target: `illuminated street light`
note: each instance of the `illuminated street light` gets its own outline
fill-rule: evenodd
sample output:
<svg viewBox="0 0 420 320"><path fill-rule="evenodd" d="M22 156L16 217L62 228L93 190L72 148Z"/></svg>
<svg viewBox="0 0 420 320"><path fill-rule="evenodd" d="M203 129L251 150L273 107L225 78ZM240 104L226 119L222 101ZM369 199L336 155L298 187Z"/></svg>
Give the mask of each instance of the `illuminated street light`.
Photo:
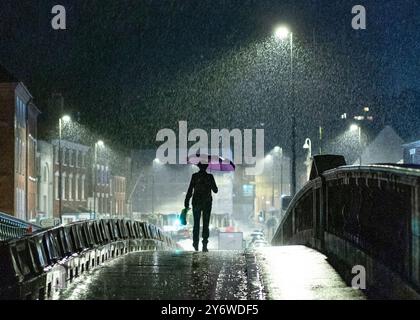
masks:
<svg viewBox="0 0 420 320"><path fill-rule="evenodd" d="M311 156L311 142L310 138L306 138L305 142L303 146L303 149L309 149L309 153Z"/></svg>
<svg viewBox="0 0 420 320"><path fill-rule="evenodd" d="M280 26L276 28L274 34L277 39L283 40L287 38L289 36L290 32L288 28L284 26Z"/></svg>
<svg viewBox="0 0 420 320"><path fill-rule="evenodd" d="M274 149L275 152L278 153L280 151L281 147L277 146L275 146Z"/></svg>
<svg viewBox="0 0 420 320"><path fill-rule="evenodd" d="M71 121L71 117L69 115L65 115L61 117L62 121L66 123Z"/></svg>
<svg viewBox="0 0 420 320"><path fill-rule="evenodd" d="M292 128L291 133L291 143L292 147L291 158L291 195L295 195L296 191L296 122L294 106L294 93L293 64L293 33L287 27L283 25L276 28L274 32L274 37L280 40L290 39L290 77L291 95L290 108L289 113L291 117L291 124Z"/></svg>
<svg viewBox="0 0 420 320"><path fill-rule="evenodd" d="M309 181L311 168L312 149L312 145L311 140L310 138L306 138L305 142L303 146L303 149L307 149L308 151L307 157L305 163L305 164L307 168L307 178Z"/></svg>

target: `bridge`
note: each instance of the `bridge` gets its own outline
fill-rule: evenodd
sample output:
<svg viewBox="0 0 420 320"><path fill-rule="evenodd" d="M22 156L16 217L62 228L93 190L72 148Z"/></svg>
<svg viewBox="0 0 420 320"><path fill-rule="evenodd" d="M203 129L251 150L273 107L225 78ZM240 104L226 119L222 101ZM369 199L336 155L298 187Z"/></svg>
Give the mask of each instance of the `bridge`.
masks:
<svg viewBox="0 0 420 320"><path fill-rule="evenodd" d="M120 299L143 300L168 299L228 299L235 300L290 299L326 299L419 298L419 169L412 167L385 164L368 166L345 166L344 160L336 156L315 156L310 180L295 196L286 210L270 247L252 250L234 251L212 250L208 253L190 251L183 249L156 226L144 222L121 219L90 220L11 236L0 243L0 265L2 277L0 299ZM355 265L365 270L366 288L356 289L351 286Z"/></svg>

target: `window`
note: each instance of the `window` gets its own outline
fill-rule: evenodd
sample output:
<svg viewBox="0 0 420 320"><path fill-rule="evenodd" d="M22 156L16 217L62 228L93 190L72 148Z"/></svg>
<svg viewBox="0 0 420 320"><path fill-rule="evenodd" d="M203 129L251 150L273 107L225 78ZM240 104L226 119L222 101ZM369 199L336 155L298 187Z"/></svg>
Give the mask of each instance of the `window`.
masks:
<svg viewBox="0 0 420 320"><path fill-rule="evenodd" d="M100 165L100 184L103 185L105 184L105 177L104 179L105 170L103 164L101 167Z"/></svg>
<svg viewBox="0 0 420 320"><path fill-rule="evenodd" d="M73 152L70 148L68 151L68 162L69 166L73 167L71 166L73 166L73 161L72 163L73 159L72 158Z"/></svg>
<svg viewBox="0 0 420 320"><path fill-rule="evenodd" d="M15 116L16 120L16 124L21 127L24 127L25 125L25 105L22 100L18 97L16 97L16 114Z"/></svg>
<svg viewBox="0 0 420 320"><path fill-rule="evenodd" d="M59 186L59 175L58 171L56 172L55 173L55 183L54 181L55 189L55 198L58 199L59 199L59 192L58 194Z"/></svg>
<svg viewBox="0 0 420 320"><path fill-rule="evenodd" d="M46 183L47 183L49 179L48 174L48 163L45 163L43 171L43 182Z"/></svg>
<svg viewBox="0 0 420 320"><path fill-rule="evenodd" d="M75 152L75 167L79 167L79 152L77 149Z"/></svg>
<svg viewBox="0 0 420 320"><path fill-rule="evenodd" d="M54 151L55 163L58 164L59 162L59 150L58 146L54 146Z"/></svg>
<svg viewBox="0 0 420 320"><path fill-rule="evenodd" d="M24 174L25 168L25 150L25 144L23 140L21 140L21 146L19 162L20 162L20 174Z"/></svg>
<svg viewBox="0 0 420 320"><path fill-rule="evenodd" d="M79 199L79 174L76 174L75 181L75 200L78 201Z"/></svg>
<svg viewBox="0 0 420 320"><path fill-rule="evenodd" d="M17 217L21 219L25 219L25 194L24 190L20 189L21 188L16 188L16 207Z"/></svg>
<svg viewBox="0 0 420 320"><path fill-rule="evenodd" d="M43 195L43 212L46 213L47 213L47 196L45 195Z"/></svg>
<svg viewBox="0 0 420 320"><path fill-rule="evenodd" d="M416 164L416 150L417 149L413 148L409 150L410 156L410 163L412 164Z"/></svg>
<svg viewBox="0 0 420 320"><path fill-rule="evenodd" d="M61 160L63 165L66 165L66 148L62 148L62 158Z"/></svg>
<svg viewBox="0 0 420 320"><path fill-rule="evenodd" d="M82 188L81 193L81 199L84 200L85 200L85 175L82 175L82 181L81 190Z"/></svg>
<svg viewBox="0 0 420 320"><path fill-rule="evenodd" d="M20 143L19 139L17 136L15 139L15 159L19 159ZM16 165L15 163L15 172L18 173L19 173L19 160Z"/></svg>
<svg viewBox="0 0 420 320"><path fill-rule="evenodd" d="M73 174L71 174L69 175L68 184L68 190L69 200L72 201L72 190L73 184L72 186L73 182Z"/></svg>
<svg viewBox="0 0 420 320"><path fill-rule="evenodd" d="M66 175L65 171L62 175L62 199L65 200L66 198Z"/></svg>

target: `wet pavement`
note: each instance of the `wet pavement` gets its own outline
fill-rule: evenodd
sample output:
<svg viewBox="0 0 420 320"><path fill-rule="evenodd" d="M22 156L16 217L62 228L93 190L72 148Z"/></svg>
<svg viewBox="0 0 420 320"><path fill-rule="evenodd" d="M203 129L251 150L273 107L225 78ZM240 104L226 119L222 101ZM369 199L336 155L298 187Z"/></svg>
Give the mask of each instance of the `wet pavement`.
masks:
<svg viewBox="0 0 420 320"><path fill-rule="evenodd" d="M141 300L170 299L189 300L199 299L236 300L275 299L364 299L360 291L349 288L321 254L303 246L261 248L255 251L211 251L207 253L188 251L148 251L131 253L111 261L77 278L57 295L55 299L118 299Z"/></svg>

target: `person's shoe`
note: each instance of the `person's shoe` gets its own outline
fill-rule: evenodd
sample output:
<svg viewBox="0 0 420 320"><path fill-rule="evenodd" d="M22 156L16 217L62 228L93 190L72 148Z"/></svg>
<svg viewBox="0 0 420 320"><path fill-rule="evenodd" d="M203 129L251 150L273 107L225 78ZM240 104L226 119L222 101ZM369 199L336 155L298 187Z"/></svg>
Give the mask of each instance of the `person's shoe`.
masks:
<svg viewBox="0 0 420 320"><path fill-rule="evenodd" d="M203 245L202 251L204 252L208 252L208 250L207 245Z"/></svg>
<svg viewBox="0 0 420 320"><path fill-rule="evenodd" d="M194 244L193 245L193 246L195 250L195 251L199 251L198 245Z"/></svg>

